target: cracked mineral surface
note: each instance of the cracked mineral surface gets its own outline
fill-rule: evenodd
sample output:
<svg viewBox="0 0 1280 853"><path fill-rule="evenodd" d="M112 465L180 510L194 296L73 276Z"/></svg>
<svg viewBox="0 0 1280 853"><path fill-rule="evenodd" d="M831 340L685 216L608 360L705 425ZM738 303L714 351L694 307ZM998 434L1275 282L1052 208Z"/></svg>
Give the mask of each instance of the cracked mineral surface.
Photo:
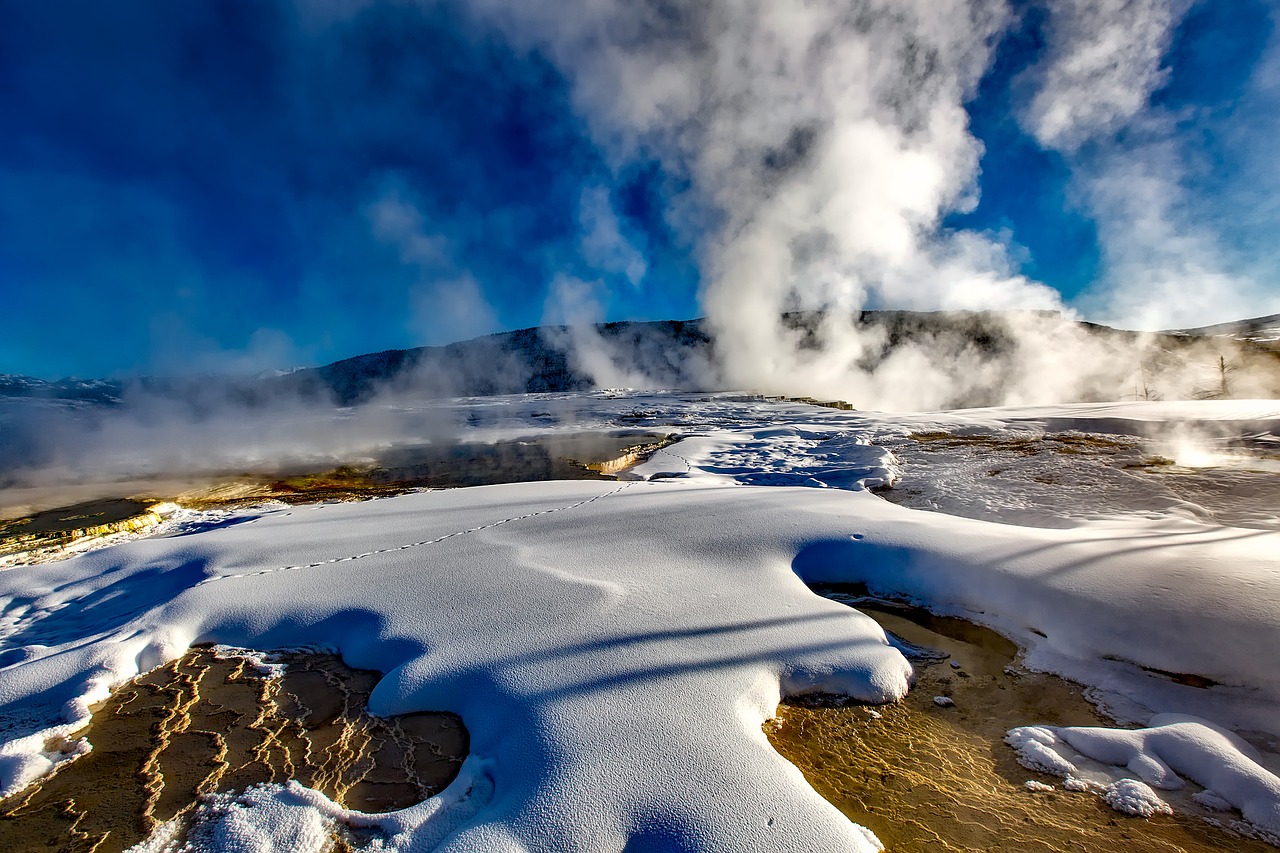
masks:
<svg viewBox="0 0 1280 853"><path fill-rule="evenodd" d="M365 706L380 674L346 667L336 655L298 652L277 656L284 674L272 677L249 659L197 646L180 659L123 685L96 709L84 735L93 750L40 783L0 803L0 836L7 851L121 851L146 838L157 825L189 812L203 794L295 779L348 807L371 813L403 808L435 794L452 781L468 751L468 735L458 716L442 713L416 713L387 718L370 717Z"/></svg>

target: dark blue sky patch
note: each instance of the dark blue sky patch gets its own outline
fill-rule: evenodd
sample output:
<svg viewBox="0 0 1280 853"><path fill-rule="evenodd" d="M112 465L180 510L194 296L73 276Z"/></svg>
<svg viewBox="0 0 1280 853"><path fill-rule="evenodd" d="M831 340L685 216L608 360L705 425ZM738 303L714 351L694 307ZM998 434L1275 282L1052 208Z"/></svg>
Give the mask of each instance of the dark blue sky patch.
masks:
<svg viewBox="0 0 1280 853"><path fill-rule="evenodd" d="M578 232L577 207L583 185L608 177L568 106L565 82L536 54L516 56L501 41L462 28L447 7L372 6L344 25L312 35L297 26L283 6L233 1L208 6L79 3L70 26L66 9L20 3L4 10L12 25L0 39L0 112L10 117L10 130L0 142L0 167L7 175L43 175L61 186L50 192L30 180L0 182L0 210L13 217L37 208L40 227L5 228L0 245L22 236L22 246L4 245L6 288L27 286L27 308L84 312L83 321L62 328L111 323L121 333L88 352L72 338L38 348L9 336L0 353L4 370L38 373L165 369L149 350L148 316L173 315L204 332L211 345L237 351L257 327L279 328L294 339L302 356L322 359L423 342L401 323L409 293L425 275L470 272L482 283L504 325L532 325L541 319L540 295L555 272L574 265ZM449 270L408 268L369 235L364 211L391 178L410 189L429 230L450 246Z"/></svg>
<svg viewBox="0 0 1280 853"><path fill-rule="evenodd" d="M1152 95L1152 103L1172 110L1187 107L1229 109L1253 72L1271 36L1273 26L1270 7L1262 0L1201 0L1193 6L1177 28L1166 61L1171 73L1167 84Z"/></svg>

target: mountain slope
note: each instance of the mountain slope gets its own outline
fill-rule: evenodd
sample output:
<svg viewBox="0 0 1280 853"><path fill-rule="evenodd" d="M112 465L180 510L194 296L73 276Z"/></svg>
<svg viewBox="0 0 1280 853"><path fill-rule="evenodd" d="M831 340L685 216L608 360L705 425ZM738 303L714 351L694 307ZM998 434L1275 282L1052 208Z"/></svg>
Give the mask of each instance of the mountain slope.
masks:
<svg viewBox="0 0 1280 853"><path fill-rule="evenodd" d="M65 379L54 382L0 374L0 398L35 398L112 405L137 396L180 401L197 412L216 411L231 403L258 405L291 398L348 406L384 399L575 391L599 387L645 387L721 390L714 345L704 320L625 322L575 327L540 327L500 333L447 345L370 353L274 376L145 378L130 381ZM1080 400L1130 398L1241 396L1280 396L1280 314L1192 330L1140 333L1066 320L1044 312L956 312L862 311L855 322L862 345L860 357L848 369L871 374L910 347L922 358L941 363L960 356L970 357L991 376L983 386L956 390L944 404L949 408L998 404L1008 383L1024 369L1029 350L1061 371L1082 369L1060 340L1041 339L1027 328L1046 329L1114 353L1106 376L1078 396ZM802 352L819 348L822 313L794 312L781 317ZM758 389L799 393L810 393L802 388Z"/></svg>
<svg viewBox="0 0 1280 853"><path fill-rule="evenodd" d="M1245 341L1267 345L1271 348L1280 349L1280 314L1273 315L1190 329L1169 331L1168 334L1198 337L1224 337L1239 341Z"/></svg>

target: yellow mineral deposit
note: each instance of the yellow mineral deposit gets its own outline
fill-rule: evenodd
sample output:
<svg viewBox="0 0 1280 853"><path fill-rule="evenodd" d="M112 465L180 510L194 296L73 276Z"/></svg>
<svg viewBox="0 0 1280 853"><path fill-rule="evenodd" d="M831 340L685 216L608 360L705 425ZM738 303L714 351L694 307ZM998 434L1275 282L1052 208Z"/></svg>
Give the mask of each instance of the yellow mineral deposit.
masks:
<svg viewBox="0 0 1280 853"><path fill-rule="evenodd" d="M63 558L74 553L88 543L142 533L154 527L178 509L176 504L140 498L125 498L93 501L36 513L29 516L0 521L0 567Z"/></svg>
<svg viewBox="0 0 1280 853"><path fill-rule="evenodd" d="M221 657L209 648L194 648L181 659L120 687L97 709L84 733L94 748L50 778L0 803L0 837L5 851L121 851L146 838L157 825L189 812L204 793L241 790L256 783L296 780L321 791L346 807L373 812L403 808L439 792L453 779L468 751L468 736L459 718L449 714L420 713L388 718L372 718L364 709L379 674L347 668L335 655L298 653L284 656L285 675L269 679L242 657Z"/></svg>
<svg viewBox="0 0 1280 853"><path fill-rule="evenodd" d="M613 476L647 459L657 450L674 442L679 437L673 436L666 436L659 440L635 444L621 449L618 455L610 458L586 462L585 467L591 471L606 475Z"/></svg>

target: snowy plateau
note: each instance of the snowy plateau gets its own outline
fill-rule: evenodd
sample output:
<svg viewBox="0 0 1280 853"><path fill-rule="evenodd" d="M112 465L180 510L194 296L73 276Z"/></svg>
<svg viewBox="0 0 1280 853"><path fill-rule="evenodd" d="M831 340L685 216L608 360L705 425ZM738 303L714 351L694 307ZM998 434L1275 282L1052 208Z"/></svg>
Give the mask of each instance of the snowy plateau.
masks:
<svg viewBox="0 0 1280 853"><path fill-rule="evenodd" d="M1025 666L1070 677L1126 728L1058 729L1027 720L1007 736L1026 766L1065 778L1068 790L1093 790L1118 808L1144 815L1167 809L1158 792L1196 784L1198 801L1215 803L1262 838L1280 841L1280 783L1271 753L1254 748L1280 738L1280 510L1263 497L1244 511L1229 498L1215 508L1073 451L1099 434L1140 439L1172 467L1220 474L1275 465L1280 442L1280 403L1273 401L1138 402L894 415L829 409L743 396L601 391L426 402L474 440L490 441L561 429L670 431L682 436L614 481L525 483L436 490L368 501L250 510L50 563L0 571L0 794L17 793L93 747L77 734L109 690L206 642L263 650L304 647L336 650L352 666L383 672L369 705L375 715L439 709L460 715L470 733L470 754L455 781L439 795L399 812L354 812L299 784L261 786L206 802L182 842L176 826L160 826L139 850L320 851L338 824L359 830L365 849L381 851L879 850L880 842L822 798L761 732L783 697L838 693L864 703L894 703L913 686L913 668L872 618L811 592L808 583L862 583L874 594L988 625L1020 645ZM1024 447L1055 435L1083 437L1060 453L1004 453L1018 475L992 486L991 448ZM914 436L946 436L917 459L898 451ZM895 504L877 494L891 486L913 497Z"/></svg>

